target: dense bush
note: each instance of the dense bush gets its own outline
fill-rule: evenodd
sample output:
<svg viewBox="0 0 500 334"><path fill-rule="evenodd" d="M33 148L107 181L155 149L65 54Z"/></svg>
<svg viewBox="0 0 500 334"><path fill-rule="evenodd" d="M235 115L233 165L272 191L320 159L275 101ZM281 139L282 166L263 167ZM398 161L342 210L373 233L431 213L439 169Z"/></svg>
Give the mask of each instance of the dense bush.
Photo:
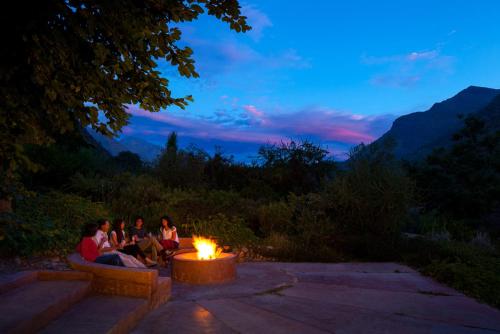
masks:
<svg viewBox="0 0 500 334"><path fill-rule="evenodd" d="M269 236L274 233L284 234L288 234L291 232L291 228L293 212L293 208L285 201L277 201L259 207L258 212L259 227L264 236Z"/></svg>
<svg viewBox="0 0 500 334"><path fill-rule="evenodd" d="M306 244L301 236L292 236L276 233L272 233L271 235L261 240L257 248L258 251L261 255L281 261L290 262L336 262L343 261L350 258L331 245L323 243L320 241L316 243Z"/></svg>
<svg viewBox="0 0 500 334"><path fill-rule="evenodd" d="M333 242L336 227L333 221L327 215L327 204L321 194L311 194L297 196L293 194L289 195L286 201L272 202L259 208L259 226L265 237L259 251L264 255L287 261L335 261L341 258Z"/></svg>
<svg viewBox="0 0 500 334"><path fill-rule="evenodd" d="M139 215L143 216L147 227L151 228L154 220L155 231L159 223L159 218L167 212L168 208L168 201L165 188L154 177L146 175L133 176L129 175L122 179L116 180L117 184L124 180L122 187L114 187L114 192L109 201L109 205L114 215L122 218L132 223L135 216Z"/></svg>
<svg viewBox="0 0 500 334"><path fill-rule="evenodd" d="M465 121L465 127L453 136L454 142L452 146L435 150L424 162L416 163L409 166L409 171L416 180L427 209L437 211L456 220L465 220L477 224L482 218L500 208L500 132L490 133L484 121L469 116Z"/></svg>
<svg viewBox="0 0 500 334"><path fill-rule="evenodd" d="M187 236L195 235L216 238L219 245L240 246L251 246L258 240L252 230L247 227L244 220L239 217L228 217L223 214L218 214L205 219L195 218L190 218L179 225L180 234L189 235Z"/></svg>
<svg viewBox="0 0 500 334"><path fill-rule="evenodd" d="M433 277L439 281L449 285L471 296L475 297L500 309L500 291L497 286L500 286L500 256L497 251L475 246L467 243L454 241L434 241L417 238L405 240L402 244L400 249L401 255L401 260L413 266L418 268L425 274Z"/></svg>
<svg viewBox="0 0 500 334"><path fill-rule="evenodd" d="M81 236L81 229L85 223L95 222L100 218L109 217L109 213L102 204L93 202L75 195L66 194L58 192L50 192L44 195L27 198L18 202L15 212L8 215L4 214L0 219L2 238L0 247L3 254L24 255L54 251L67 252L73 250Z"/></svg>
<svg viewBox="0 0 500 334"><path fill-rule="evenodd" d="M392 256L396 249L402 226L408 218L410 206L414 203L413 183L397 165L388 164L383 160L377 162L366 156L354 156L350 163L350 168L337 176L328 186L324 195L325 199L328 203L327 215L335 223L336 229L335 239L337 247L354 256L376 259L384 259Z"/></svg>
<svg viewBox="0 0 500 334"><path fill-rule="evenodd" d="M319 191L326 180L332 177L335 170L335 164L332 159L327 156L328 151L320 146L308 141L301 141L297 142L293 140L287 143L283 142L278 145L265 145L260 148L258 154L258 160L260 164L259 174L260 178L272 187L276 193L285 196L291 192L297 194L303 194Z"/></svg>

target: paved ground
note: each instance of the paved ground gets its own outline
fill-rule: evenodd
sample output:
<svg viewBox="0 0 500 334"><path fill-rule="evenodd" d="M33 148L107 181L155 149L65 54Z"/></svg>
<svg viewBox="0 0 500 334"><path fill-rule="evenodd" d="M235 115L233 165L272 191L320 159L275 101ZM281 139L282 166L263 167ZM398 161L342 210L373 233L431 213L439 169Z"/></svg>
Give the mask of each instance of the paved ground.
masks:
<svg viewBox="0 0 500 334"><path fill-rule="evenodd" d="M500 311L480 303L417 273L408 267L390 263L340 264L262 263L247 263L238 265L238 279L231 284L198 287L174 283L172 300L144 318L136 329L134 333L163 333L167 331L174 333L322 333L328 332L343 333L491 333L500 332Z"/></svg>

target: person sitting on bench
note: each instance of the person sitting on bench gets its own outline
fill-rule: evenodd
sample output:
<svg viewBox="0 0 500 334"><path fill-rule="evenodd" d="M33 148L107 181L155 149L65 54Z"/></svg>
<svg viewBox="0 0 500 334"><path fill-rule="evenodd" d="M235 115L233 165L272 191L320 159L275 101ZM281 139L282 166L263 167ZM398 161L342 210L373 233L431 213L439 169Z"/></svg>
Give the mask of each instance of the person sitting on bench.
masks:
<svg viewBox="0 0 500 334"><path fill-rule="evenodd" d="M98 245L96 243L94 238L96 234L98 229L98 225L93 223L85 224L83 231L82 238L76 249L85 260L96 263L103 264L118 266L124 266L118 254L110 253L106 253L113 250L113 247L99 249Z"/></svg>
<svg viewBox="0 0 500 334"><path fill-rule="evenodd" d="M152 266L157 264L146 256L139 246L132 240L129 240L125 232L125 221L122 219L115 219L113 226L113 229L111 233L111 244L116 247L118 251L128 255L130 255L143 261L147 266Z"/></svg>
<svg viewBox="0 0 500 334"><path fill-rule="evenodd" d="M155 237L147 233L143 226L144 225L144 221L142 217L138 216L135 220L135 224L130 230L129 236L140 248L142 251L147 252L151 249L152 256L152 260L156 262L158 258L158 253L163 254L164 250L162 246Z"/></svg>
<svg viewBox="0 0 500 334"><path fill-rule="evenodd" d="M166 216L161 217L160 228L160 235L159 233L160 242L164 249L168 251L171 251L179 248L179 240L177 231L175 225L174 227L173 220L168 215L164 215Z"/></svg>

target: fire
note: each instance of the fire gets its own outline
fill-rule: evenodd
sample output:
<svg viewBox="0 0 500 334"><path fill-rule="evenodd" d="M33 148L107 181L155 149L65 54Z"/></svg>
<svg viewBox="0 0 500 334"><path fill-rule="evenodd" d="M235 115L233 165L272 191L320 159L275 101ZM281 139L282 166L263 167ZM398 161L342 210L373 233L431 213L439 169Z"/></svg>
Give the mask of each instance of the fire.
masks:
<svg viewBox="0 0 500 334"><path fill-rule="evenodd" d="M218 249L217 245L215 241L210 239L198 236L193 236L193 244L197 252L197 256L199 260L205 260L214 259L218 257L222 250Z"/></svg>

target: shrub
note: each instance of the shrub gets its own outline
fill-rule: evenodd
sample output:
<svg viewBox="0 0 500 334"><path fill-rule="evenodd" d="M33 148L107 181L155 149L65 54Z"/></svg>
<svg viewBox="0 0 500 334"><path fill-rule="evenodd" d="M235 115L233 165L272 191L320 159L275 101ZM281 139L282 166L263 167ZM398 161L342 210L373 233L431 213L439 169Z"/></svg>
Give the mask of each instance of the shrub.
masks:
<svg viewBox="0 0 500 334"><path fill-rule="evenodd" d="M110 201L112 210L115 215L123 218L131 222L135 216L140 215L144 217L146 227L150 229L154 226L155 230L159 223L159 218L167 212L168 208L168 203L166 189L153 177L146 175L140 175L138 176L129 176L128 180L124 183L122 187L116 190L114 196Z"/></svg>
<svg viewBox="0 0 500 334"><path fill-rule="evenodd" d="M450 218L434 210L428 212L424 212L416 216L411 218L412 231L419 234L425 235L434 240L447 240L470 241L475 237L476 233L475 225L472 221L461 220Z"/></svg>
<svg viewBox="0 0 500 334"><path fill-rule="evenodd" d="M420 189L427 208L437 210L457 220L473 221L484 218L495 211L500 205L500 132L491 132L486 121L472 116L464 118L464 127L453 136L453 146L436 150L423 162L410 166L410 170L414 176Z"/></svg>
<svg viewBox="0 0 500 334"><path fill-rule="evenodd" d="M272 202L266 205L259 207L258 212L258 218L260 230L262 231L265 236L269 236L273 233L281 233L285 234L289 233L292 229L292 221L293 209L289 204L284 201L280 201L278 202Z"/></svg>
<svg viewBox="0 0 500 334"><path fill-rule="evenodd" d="M328 215L333 221L337 229L337 233L335 237L338 246L361 257L367 256L373 259L374 249L381 258L390 257L391 253L396 251L397 242L400 236L403 223L408 219L410 206L413 202L413 182L396 166L372 161L369 159L359 157L351 162L351 169L339 174L327 187L324 199L328 201Z"/></svg>
<svg viewBox="0 0 500 334"><path fill-rule="evenodd" d="M228 217L223 214L218 214L204 219L197 218L193 219L189 219L180 225L182 233L189 235L199 235L207 237L215 237L219 241L219 245L242 246L248 246L254 243L257 239L254 233L246 226L244 220L236 216Z"/></svg>
<svg viewBox="0 0 500 334"><path fill-rule="evenodd" d="M311 245L307 246L302 238L295 236L290 236L283 234L275 233L271 233L268 237L261 241L259 246L257 249L260 254L266 257L270 257L280 261L299 262L337 262L345 260L345 257L334 248L326 244L318 243L312 246Z"/></svg>
<svg viewBox="0 0 500 334"><path fill-rule="evenodd" d="M500 291L497 286L500 286L500 255L494 251L462 242L452 241L444 241L436 242L423 239L418 238L405 240L400 248L401 260L411 265L416 267L422 272L454 288L488 303L496 307L500 307Z"/></svg>
<svg viewBox="0 0 500 334"><path fill-rule="evenodd" d="M263 255L286 261L338 261L341 257L335 249L332 241L335 234L335 226L326 213L326 203L320 194L309 194L299 196L292 194L285 201L270 203L259 208L259 219L261 228L265 231L267 236L259 250Z"/></svg>
<svg viewBox="0 0 500 334"><path fill-rule="evenodd" d="M178 197L179 192L173 192L168 194L170 211L175 220L179 223L187 222L194 219L198 219L205 220L212 216L223 214L229 217L239 217L249 224L255 219L257 208L256 202L250 199L241 198L238 193L230 191L212 191L203 190L199 191L193 191L186 193Z"/></svg>
<svg viewBox="0 0 500 334"><path fill-rule="evenodd" d="M19 201L13 214L3 216L0 222L3 235L1 245L3 254L28 255L53 251L67 252L73 250L80 239L83 225L90 222L95 222L100 218L109 218L109 213L101 203L96 203L75 195L65 194L57 192L51 192L46 194L28 198Z"/></svg>

